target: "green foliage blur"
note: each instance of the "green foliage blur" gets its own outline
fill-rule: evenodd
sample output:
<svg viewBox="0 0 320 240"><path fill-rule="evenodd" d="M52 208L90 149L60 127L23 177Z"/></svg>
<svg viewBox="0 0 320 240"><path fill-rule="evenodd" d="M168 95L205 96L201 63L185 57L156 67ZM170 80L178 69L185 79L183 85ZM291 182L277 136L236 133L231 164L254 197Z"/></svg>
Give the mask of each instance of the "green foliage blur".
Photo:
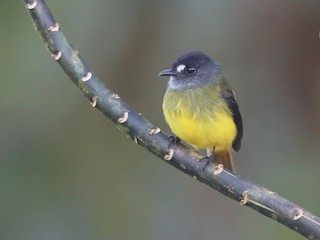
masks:
<svg viewBox="0 0 320 240"><path fill-rule="evenodd" d="M28 240L57 239L61 240L140 239L162 240L167 239L303 239L300 235L225 197L166 164L141 148L121 133L85 100L51 57L32 25L30 17L22 1L2 1L0 11L0 70L1 74L0 109L0 240ZM189 50L201 50L213 57L221 64L228 80L235 89L244 121L244 136L242 148L235 157L238 174L278 193L319 216L320 144L320 53L319 49L320 1L310 0L258 1L250 0L202 1L98 0L86 1L80 0L58 1L48 0L47 2L65 34L91 68L112 90L164 131L169 132L162 115L161 106L167 80L157 77L158 72L171 65L176 57Z"/></svg>

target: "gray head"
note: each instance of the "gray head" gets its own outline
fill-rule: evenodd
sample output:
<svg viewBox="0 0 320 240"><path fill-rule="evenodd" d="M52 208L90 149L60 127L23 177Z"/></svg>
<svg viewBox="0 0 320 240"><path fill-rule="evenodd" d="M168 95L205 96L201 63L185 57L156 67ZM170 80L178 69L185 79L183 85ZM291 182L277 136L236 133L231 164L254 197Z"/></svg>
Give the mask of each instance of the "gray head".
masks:
<svg viewBox="0 0 320 240"><path fill-rule="evenodd" d="M179 57L173 64L171 68L164 70L159 73L159 76L170 76L170 79L168 83L168 88L175 90L181 90L189 88L197 87L210 82L214 82L222 76L221 70L219 65L209 57L201 52L197 51L191 51L193 52L188 52Z"/></svg>

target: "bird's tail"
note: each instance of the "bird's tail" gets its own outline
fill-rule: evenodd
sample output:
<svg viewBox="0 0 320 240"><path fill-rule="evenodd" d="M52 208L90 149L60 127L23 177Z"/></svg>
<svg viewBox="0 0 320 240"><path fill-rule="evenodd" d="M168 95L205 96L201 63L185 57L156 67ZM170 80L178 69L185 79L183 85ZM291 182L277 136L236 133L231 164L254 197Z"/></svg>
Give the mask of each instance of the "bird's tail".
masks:
<svg viewBox="0 0 320 240"><path fill-rule="evenodd" d="M217 164L221 164L225 167L224 168L228 169L233 172L235 173L236 172L233 159L232 151L231 149L228 151L219 151L214 153L214 162Z"/></svg>

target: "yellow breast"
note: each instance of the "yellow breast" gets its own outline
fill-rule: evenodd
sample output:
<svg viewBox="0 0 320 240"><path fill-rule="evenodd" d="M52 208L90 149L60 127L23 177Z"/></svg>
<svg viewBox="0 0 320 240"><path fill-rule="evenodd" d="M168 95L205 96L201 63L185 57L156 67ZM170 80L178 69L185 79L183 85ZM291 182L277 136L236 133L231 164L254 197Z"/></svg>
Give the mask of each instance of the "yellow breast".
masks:
<svg viewBox="0 0 320 240"><path fill-rule="evenodd" d="M198 89L189 89L181 91L176 91L168 90L164 96L163 107L164 116L173 133L186 142L198 148L215 148L216 151L226 150L230 150L234 139L237 133L236 126L233 120L233 117L226 102L220 97L220 89L217 87L213 88L209 86Z"/></svg>

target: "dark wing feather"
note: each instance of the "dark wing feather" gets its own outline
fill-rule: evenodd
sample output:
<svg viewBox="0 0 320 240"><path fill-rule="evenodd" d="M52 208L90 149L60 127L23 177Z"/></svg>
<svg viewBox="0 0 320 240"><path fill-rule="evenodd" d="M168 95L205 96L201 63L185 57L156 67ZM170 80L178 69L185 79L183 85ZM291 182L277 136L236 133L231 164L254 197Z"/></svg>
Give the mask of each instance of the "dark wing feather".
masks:
<svg viewBox="0 0 320 240"><path fill-rule="evenodd" d="M224 99L227 103L232 113L234 122L235 122L237 130L237 134L233 142L232 146L234 151L238 152L241 146L241 140L243 136L243 130L242 119L237 102L236 102L234 94L232 90L228 89L226 89L223 93L222 95Z"/></svg>

